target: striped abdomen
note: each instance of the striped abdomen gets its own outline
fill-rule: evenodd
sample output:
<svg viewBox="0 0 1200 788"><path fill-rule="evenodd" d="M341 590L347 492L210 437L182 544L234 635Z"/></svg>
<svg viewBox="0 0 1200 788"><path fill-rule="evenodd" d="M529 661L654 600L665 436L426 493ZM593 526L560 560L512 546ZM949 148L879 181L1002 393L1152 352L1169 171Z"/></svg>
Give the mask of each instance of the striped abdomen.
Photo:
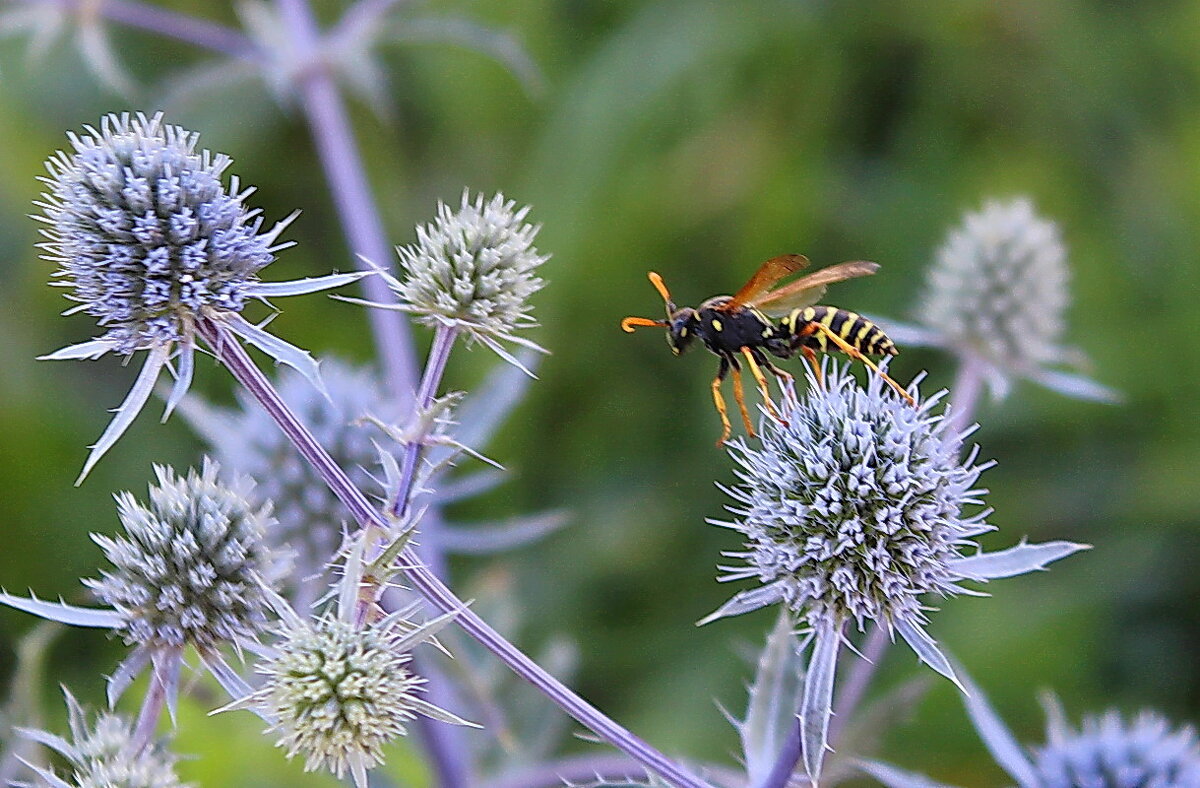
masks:
<svg viewBox="0 0 1200 788"><path fill-rule="evenodd" d="M795 337L802 337L802 344L823 352L838 348L825 333L811 325L818 323L825 326L851 346L866 355L898 355L895 345L876 324L854 312L827 306L811 306L795 310L783 319L783 323Z"/></svg>

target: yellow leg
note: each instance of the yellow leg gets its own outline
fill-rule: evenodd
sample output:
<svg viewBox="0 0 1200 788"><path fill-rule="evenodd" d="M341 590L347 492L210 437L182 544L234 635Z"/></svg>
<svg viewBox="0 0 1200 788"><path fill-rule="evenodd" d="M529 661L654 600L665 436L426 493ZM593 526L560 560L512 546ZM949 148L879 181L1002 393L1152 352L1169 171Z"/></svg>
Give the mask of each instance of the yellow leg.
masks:
<svg viewBox="0 0 1200 788"><path fill-rule="evenodd" d="M806 346L801 348L805 359L808 363L813 371L816 380L819 386L823 387L823 376L820 365L818 361L816 352L811 348Z"/></svg>
<svg viewBox="0 0 1200 788"><path fill-rule="evenodd" d="M823 324L815 322L811 324L821 331L840 349L851 358L860 361L870 368L886 382L911 405L916 406L914 398L895 381L858 350L846 342L832 330Z"/></svg>
<svg viewBox="0 0 1200 788"><path fill-rule="evenodd" d="M723 378L719 375L712 380L711 388L714 402L722 423L723 431L721 436L716 443L718 447L722 446L731 434L731 426L727 414L726 406L720 391L720 386Z"/></svg>
<svg viewBox="0 0 1200 788"><path fill-rule="evenodd" d="M745 404L744 393L740 369L733 367L732 374L735 400L739 407L742 418L748 434L751 438L757 437Z"/></svg>
<svg viewBox="0 0 1200 788"><path fill-rule="evenodd" d="M786 422L782 419L771 398L767 381L752 352L749 347L743 347L742 352L755 379L762 396L769 415L777 421L786 425Z"/></svg>

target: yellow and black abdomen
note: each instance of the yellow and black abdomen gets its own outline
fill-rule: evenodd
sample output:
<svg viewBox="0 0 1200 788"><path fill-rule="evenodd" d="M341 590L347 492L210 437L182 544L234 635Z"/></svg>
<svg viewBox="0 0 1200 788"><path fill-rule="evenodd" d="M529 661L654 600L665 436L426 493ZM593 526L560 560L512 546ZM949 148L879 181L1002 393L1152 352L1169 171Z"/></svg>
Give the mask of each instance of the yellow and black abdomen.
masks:
<svg viewBox="0 0 1200 788"><path fill-rule="evenodd" d="M827 306L810 306L794 310L783 319L783 323L798 341L797 346L802 345L824 352L837 348L824 331L816 328L814 324L820 324L839 337L849 345L865 355L897 355L898 351L892 341L876 324L854 312Z"/></svg>

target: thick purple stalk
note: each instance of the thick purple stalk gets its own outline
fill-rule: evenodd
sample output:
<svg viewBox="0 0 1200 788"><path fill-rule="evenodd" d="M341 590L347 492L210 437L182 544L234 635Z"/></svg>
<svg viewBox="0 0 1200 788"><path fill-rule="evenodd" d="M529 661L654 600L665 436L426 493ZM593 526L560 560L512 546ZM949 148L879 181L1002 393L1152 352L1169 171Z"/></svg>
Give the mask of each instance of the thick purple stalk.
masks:
<svg viewBox="0 0 1200 788"><path fill-rule="evenodd" d="M877 667L892 640L885 626L874 625L862 650L864 658L857 660L838 692L828 735L829 746L834 749L870 684ZM972 419L984 384L983 371L979 362L965 355L961 361L951 393L951 409L948 428L959 435L968 427ZM772 771L758 788L785 788L794 772L801 755L800 724L798 719L784 743Z"/></svg>
<svg viewBox="0 0 1200 788"><path fill-rule="evenodd" d="M253 42L238 30L199 18L133 0L19 0L27 4L49 4L79 14L96 14L127 26L167 36L200 47L242 59L256 59L256 48Z"/></svg>
<svg viewBox="0 0 1200 788"><path fill-rule="evenodd" d="M707 788L705 783L628 731L611 720L548 673L504 638L456 597L444 583L425 567L412 549L407 548L398 562L411 586L441 611L457 614L456 623L469 635L494 654L520 677L532 685L585 727L647 768L679 788ZM197 331L235 378L262 406L350 512L361 527L388 528L388 524L284 403L263 373L257 368L229 330L219 322L203 318L197 321Z"/></svg>
<svg viewBox="0 0 1200 788"><path fill-rule="evenodd" d="M346 108L331 72L315 60L309 68L303 69L294 82L349 246L360 269L368 270L367 260L377 266L387 267L393 253L372 197L366 170L356 144ZM370 309L368 314L377 350L393 394L403 401L412 395L417 370L408 323L394 310ZM296 52L314 54L320 52L320 34L306 0L276 0ZM382 303L395 303L394 297L381 277L366 277L362 282L368 299Z"/></svg>
<svg viewBox="0 0 1200 788"><path fill-rule="evenodd" d="M458 328L440 323L436 329L434 338L413 409L414 418L418 416L432 405L444 373L452 349L458 334ZM422 441L427 435L414 436L406 446L401 469L401 478L398 495L393 505L393 516L402 517L411 509L411 500L417 465L423 450Z"/></svg>

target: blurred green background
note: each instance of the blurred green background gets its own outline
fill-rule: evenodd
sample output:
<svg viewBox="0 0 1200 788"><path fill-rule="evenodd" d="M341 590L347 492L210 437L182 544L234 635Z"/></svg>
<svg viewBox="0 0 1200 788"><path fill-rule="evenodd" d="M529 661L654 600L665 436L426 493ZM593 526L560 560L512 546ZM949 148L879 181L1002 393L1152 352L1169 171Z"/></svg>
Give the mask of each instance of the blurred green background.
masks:
<svg viewBox="0 0 1200 788"><path fill-rule="evenodd" d="M878 277L838 286L834 303L881 315L909 318L928 263L949 228L989 197L1031 196L1041 214L1060 223L1073 271L1069 339L1091 355L1093 377L1126 393L1122 407L1078 403L1022 383L1004 403L983 402L977 439L998 466L984 475L999 531L981 540L988 547L1062 538L1096 546L1044 573L996 583L993 598L947 600L930 631L964 663L1024 741L1041 741L1037 690L1056 689L1073 719L1086 710L1157 708L1179 722L1200 718L1200 510L1197 506L1200 244L1200 2L887 2L552 0L431 3L429 13L463 15L512 32L544 74L533 96L492 60L461 48L417 44L386 49L391 116L353 104L354 121L392 244L408 243L440 199L456 202L464 186L532 204L549 285L534 299L541 326L530 335L551 350L535 385L488 453L512 469L512 482L451 515L488 518L559 506L574 512L570 528L509 556L454 564L459 588L485 568L505 574L526 611L520 644L534 649L554 632L574 637L582 653L576 688L616 718L673 755L733 762L736 737L715 704L741 710L750 669L743 655L773 624L770 612L694 627L734 590L713 581L721 550L737 549L731 533L705 524L726 502L714 483L731 481L731 461L712 445L719 429L706 386L716 366L712 357L673 358L657 334L622 335L618 319L662 308L644 273L659 270L682 304L736 288L765 257L803 251L819 265L864 257L884 264ZM86 317L58 318L66 302L45 284L52 267L36 258L33 211L43 159L66 144L64 133L111 111L163 107L164 80L211 59L190 46L111 26L115 48L140 88L132 100L105 90L66 39L32 62L20 37L0 42L0 581L7 589L80 600L78 579L96 574L101 556L86 534L117 529L111 492L145 489L152 462L194 463L200 446L178 418L163 426L148 411L78 490L71 485L92 442L135 375L117 361L40 364L33 357L92 335ZM246 82L169 103L168 120L201 132L201 146L229 153L270 220L303 209L270 280L312 275L351 264L302 115ZM952 687L942 681L882 742L882 756L961 786L1003 782L968 723ZM248 715L208 718L190 710L177 749L221 756L182 764L184 775L207 785L297 785L300 770L251 736L259 724ZM286 300L272 329L301 346L364 361L372 354L362 310L319 297ZM52 648L46 699L62 680L94 703L123 648L100 633L70 631ZM954 362L940 353L912 350L891 366L901 380L928 368L933 387L951 382ZM15 640L34 619L0 610L0 679L12 675ZM448 384L470 387L496 360L479 348L453 357ZM874 687L877 693L924 672L907 649L893 649ZM236 25L226 4L181 0L159 4ZM202 363L196 390L228 401L229 381L212 363ZM333 20L343 4L323 2L318 9Z"/></svg>

